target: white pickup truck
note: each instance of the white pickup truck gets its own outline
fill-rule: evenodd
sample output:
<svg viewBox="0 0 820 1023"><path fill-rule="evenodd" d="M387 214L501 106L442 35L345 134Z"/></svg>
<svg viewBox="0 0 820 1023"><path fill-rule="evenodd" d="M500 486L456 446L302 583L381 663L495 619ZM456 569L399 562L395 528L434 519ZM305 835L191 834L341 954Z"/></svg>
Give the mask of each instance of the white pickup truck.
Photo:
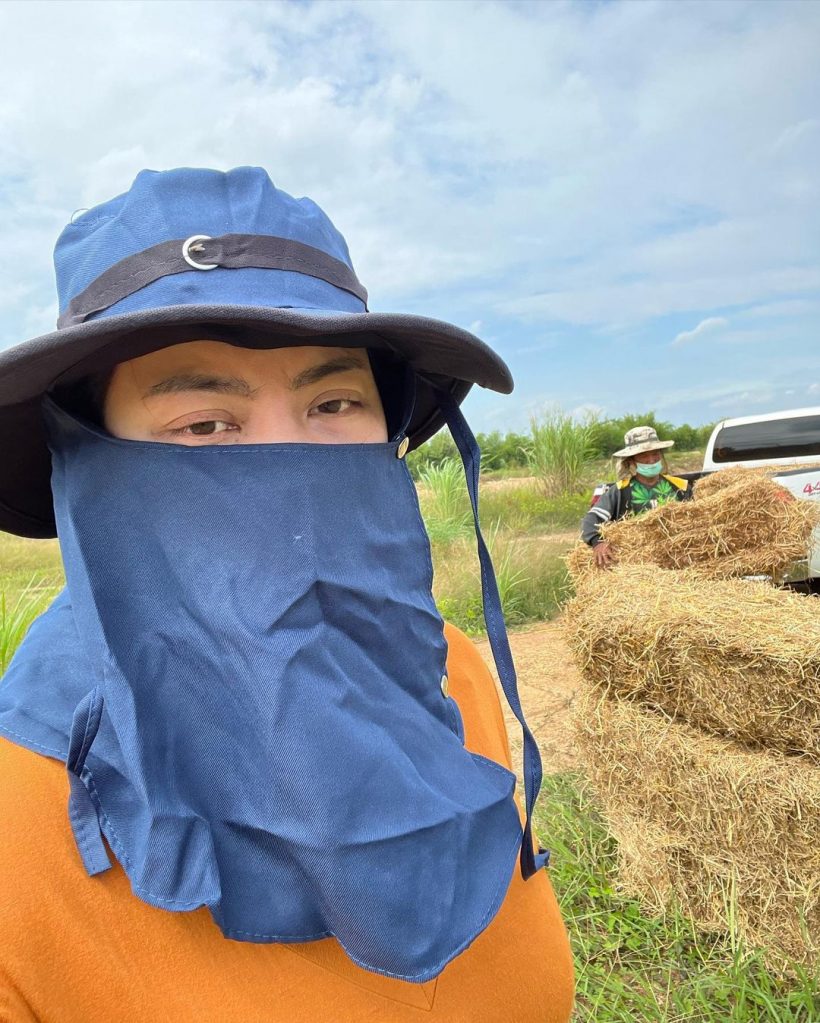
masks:
<svg viewBox="0 0 820 1023"><path fill-rule="evenodd" d="M820 501L820 406L724 420L715 426L707 446L702 473L683 474L693 479L730 467L778 467L773 479L801 500ZM808 553L803 578L811 580L815 586L820 580L820 528L815 533L812 548ZM791 576L797 581L800 569Z"/></svg>

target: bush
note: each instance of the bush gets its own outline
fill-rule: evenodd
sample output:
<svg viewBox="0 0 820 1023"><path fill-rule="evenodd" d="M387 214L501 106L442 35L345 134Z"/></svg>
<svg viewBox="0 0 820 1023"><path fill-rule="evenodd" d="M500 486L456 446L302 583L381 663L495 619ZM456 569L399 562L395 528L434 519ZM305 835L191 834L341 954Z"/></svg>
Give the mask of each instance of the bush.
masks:
<svg viewBox="0 0 820 1023"><path fill-rule="evenodd" d="M526 450L530 440L529 436L511 432L503 435L499 430L488 433L480 433L475 436L480 449L482 469L492 471L515 468L525 468L527 464ZM454 441L448 429L445 428L418 448L408 454L407 463L414 480L419 480L426 469L452 459L461 460Z"/></svg>
<svg viewBox="0 0 820 1023"><path fill-rule="evenodd" d="M408 467L414 480L419 480L423 471L439 465L444 461L461 460L457 448L448 429L445 428L419 447L408 453L406 459Z"/></svg>
<svg viewBox="0 0 820 1023"><path fill-rule="evenodd" d="M530 442L530 436L514 433L509 433L502 435L499 430L488 434L477 434L476 439L482 454L482 468L488 470L496 470L512 468L525 468L527 464L527 452Z"/></svg>

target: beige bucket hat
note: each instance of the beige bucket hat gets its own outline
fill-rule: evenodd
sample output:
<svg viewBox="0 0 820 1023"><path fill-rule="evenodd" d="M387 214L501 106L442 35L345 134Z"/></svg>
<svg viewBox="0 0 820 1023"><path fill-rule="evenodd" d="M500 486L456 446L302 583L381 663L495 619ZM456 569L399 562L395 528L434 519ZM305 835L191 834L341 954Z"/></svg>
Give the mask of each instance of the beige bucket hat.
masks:
<svg viewBox="0 0 820 1023"><path fill-rule="evenodd" d="M674 446L674 441L663 441L659 440L656 430L649 425L636 427L626 432L624 439L625 447L613 453L613 457L624 458L632 456L648 451L665 449Z"/></svg>

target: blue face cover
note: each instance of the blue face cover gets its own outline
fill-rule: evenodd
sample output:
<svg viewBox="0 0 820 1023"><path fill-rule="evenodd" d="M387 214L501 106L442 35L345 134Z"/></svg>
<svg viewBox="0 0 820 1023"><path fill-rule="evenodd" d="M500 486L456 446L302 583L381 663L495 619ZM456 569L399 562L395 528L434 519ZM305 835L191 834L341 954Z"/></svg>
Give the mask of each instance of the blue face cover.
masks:
<svg viewBox="0 0 820 1023"><path fill-rule="evenodd" d="M648 464L637 462L635 464L636 471L638 475L648 478L652 478L661 474L663 470L663 462L660 460L654 463Z"/></svg>
<svg viewBox="0 0 820 1023"><path fill-rule="evenodd" d="M431 597L432 563L415 490L396 444L184 446L117 440L46 401L45 412L53 459L53 494L68 587L30 630L0 687L0 732L29 748L66 761L71 782L70 815L80 853L90 875L109 868L103 834L140 899L169 911L207 907L226 937L253 942L305 942L334 934L356 964L373 971L419 983L435 976L487 926L504 899L522 839L511 772L465 749L458 707L446 694L443 624ZM525 725L527 787L526 874L546 862L530 846L529 819L541 772ZM520 709L510 664L501 674L517 715Z"/></svg>

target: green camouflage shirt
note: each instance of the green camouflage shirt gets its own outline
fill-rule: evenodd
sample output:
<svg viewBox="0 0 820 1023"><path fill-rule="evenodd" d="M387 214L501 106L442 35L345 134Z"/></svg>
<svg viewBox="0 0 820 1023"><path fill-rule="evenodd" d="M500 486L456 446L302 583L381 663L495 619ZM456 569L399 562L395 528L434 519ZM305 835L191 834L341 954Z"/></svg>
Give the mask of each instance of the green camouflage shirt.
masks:
<svg viewBox="0 0 820 1023"><path fill-rule="evenodd" d="M632 512L637 514L662 505L677 499L679 491L666 479L662 477L651 487L640 481L638 477L634 476L630 484L632 495Z"/></svg>
<svg viewBox="0 0 820 1023"><path fill-rule="evenodd" d="M618 519L628 512L638 514L676 500L684 501L691 499L691 489L685 480L674 477L662 477L651 487L640 481L636 475L629 479L625 479L616 484L610 485L596 503L591 507L582 520L581 535L584 542L593 546L601 541L600 528L607 522Z"/></svg>

